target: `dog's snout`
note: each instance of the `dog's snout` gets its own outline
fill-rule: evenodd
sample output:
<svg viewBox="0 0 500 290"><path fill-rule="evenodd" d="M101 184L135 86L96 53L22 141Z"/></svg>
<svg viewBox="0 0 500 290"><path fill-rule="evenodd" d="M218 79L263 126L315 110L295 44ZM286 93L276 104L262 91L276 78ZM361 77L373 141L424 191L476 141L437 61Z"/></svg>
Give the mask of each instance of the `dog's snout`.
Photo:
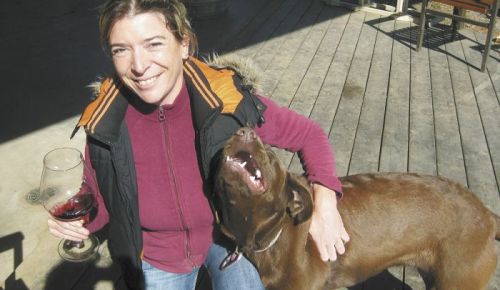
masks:
<svg viewBox="0 0 500 290"><path fill-rule="evenodd" d="M246 127L245 127L238 129L235 134L245 142L250 142L254 141L257 137L255 131L250 128Z"/></svg>

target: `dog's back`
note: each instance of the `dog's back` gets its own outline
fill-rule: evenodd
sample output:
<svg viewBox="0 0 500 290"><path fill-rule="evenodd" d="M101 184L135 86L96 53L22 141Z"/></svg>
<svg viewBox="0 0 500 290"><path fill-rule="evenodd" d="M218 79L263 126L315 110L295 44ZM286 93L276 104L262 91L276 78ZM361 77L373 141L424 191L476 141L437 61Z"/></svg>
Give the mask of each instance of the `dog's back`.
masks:
<svg viewBox="0 0 500 290"><path fill-rule="evenodd" d="M341 256L338 262L332 264L334 286L342 286L351 285L374 275L390 266L403 264L417 266L421 271L434 274L425 278L428 285L435 284L438 289L484 289L496 266L496 252L494 238L500 239L500 219L489 211L473 193L455 182L439 177L397 173L380 173L355 175L342 178L344 197L338 204L345 226L351 238L345 255Z"/></svg>

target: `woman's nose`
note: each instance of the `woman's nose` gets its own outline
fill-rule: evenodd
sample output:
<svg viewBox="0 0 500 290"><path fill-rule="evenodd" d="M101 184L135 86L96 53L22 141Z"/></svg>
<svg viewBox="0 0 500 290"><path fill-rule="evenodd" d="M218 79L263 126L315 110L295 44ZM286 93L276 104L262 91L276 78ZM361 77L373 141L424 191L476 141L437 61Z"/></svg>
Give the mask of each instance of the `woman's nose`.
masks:
<svg viewBox="0 0 500 290"><path fill-rule="evenodd" d="M133 54L132 65L132 72L138 75L141 75L145 73L150 65L150 61L148 55L144 52L140 50L136 50Z"/></svg>

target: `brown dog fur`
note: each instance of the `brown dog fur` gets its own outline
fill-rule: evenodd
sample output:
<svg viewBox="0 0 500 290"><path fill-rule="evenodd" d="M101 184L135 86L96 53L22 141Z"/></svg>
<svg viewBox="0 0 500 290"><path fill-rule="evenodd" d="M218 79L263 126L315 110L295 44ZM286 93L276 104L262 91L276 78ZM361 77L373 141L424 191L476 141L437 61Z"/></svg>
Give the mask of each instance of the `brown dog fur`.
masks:
<svg viewBox="0 0 500 290"><path fill-rule="evenodd" d="M293 290L298 289L333 289L355 285L393 265L414 265L423 273L428 289L457 289L478 290L486 288L496 266L496 256L495 238L500 240L500 218L489 211L472 192L460 185L445 178L402 173L361 174L341 178L344 194L338 204L338 208L351 239L346 245L346 253L334 262L325 263L321 259L314 243L308 234L313 205L310 188L304 177L289 173L271 149L263 145L252 129L242 128L226 143L220 168L216 176L215 188L218 195L222 214L222 229L256 266L267 289ZM226 159L244 151L252 155L251 163L261 171L263 189L248 187L248 176Z"/></svg>

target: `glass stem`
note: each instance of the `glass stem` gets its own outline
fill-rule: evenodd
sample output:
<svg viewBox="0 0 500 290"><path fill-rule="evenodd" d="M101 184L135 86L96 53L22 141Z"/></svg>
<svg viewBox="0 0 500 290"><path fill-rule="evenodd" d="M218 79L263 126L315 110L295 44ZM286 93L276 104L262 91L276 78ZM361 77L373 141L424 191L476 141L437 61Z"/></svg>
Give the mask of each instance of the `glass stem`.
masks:
<svg viewBox="0 0 500 290"><path fill-rule="evenodd" d="M78 248L80 249L84 247L84 245L85 245L83 240L81 241L77 241L65 240L64 245L64 249L67 250L74 248Z"/></svg>

